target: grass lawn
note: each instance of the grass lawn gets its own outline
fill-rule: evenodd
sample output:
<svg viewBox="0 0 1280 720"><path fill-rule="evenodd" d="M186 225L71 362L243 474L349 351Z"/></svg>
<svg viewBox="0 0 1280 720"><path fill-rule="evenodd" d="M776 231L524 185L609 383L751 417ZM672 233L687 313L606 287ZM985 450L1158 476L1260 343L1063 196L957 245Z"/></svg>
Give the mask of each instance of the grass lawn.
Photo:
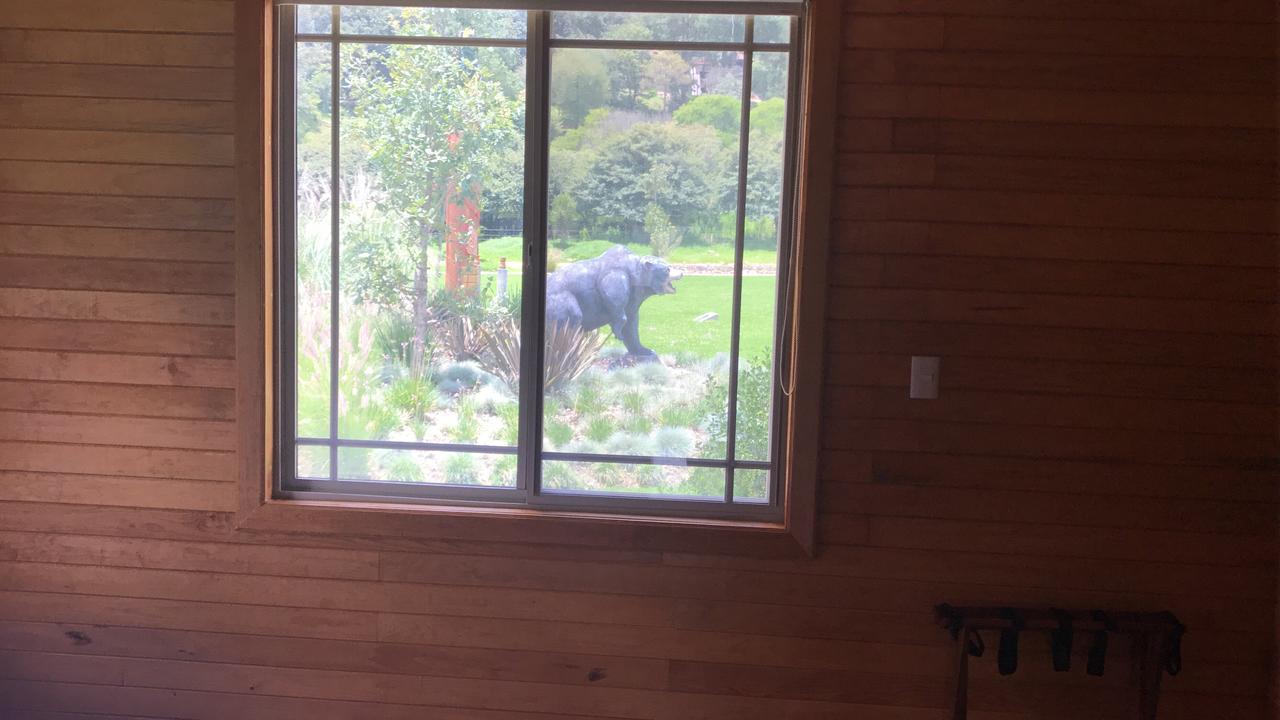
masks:
<svg viewBox="0 0 1280 720"><path fill-rule="evenodd" d="M660 354L691 353L704 358L729 350L732 291L732 276L688 276L676 281L676 294L650 297L641 307L640 341ZM742 314L743 318L740 346L741 357L748 359L770 351L772 346L776 282L773 276L745 276L743 280ZM509 275L509 292L518 294L521 289L521 277L514 272ZM693 320L707 312L718 313L717 319L699 323ZM610 339L608 344L621 346L620 340ZM494 277L486 273L485 282Z"/></svg>
<svg viewBox="0 0 1280 720"><path fill-rule="evenodd" d="M684 277L676 283L677 294L651 297L641 308L641 341L661 354L691 353L706 358L729 350L732 294L732 276L697 275ZM768 276L745 276L743 280L742 331L740 340L741 356L748 359L768 352L773 345L773 311L776 293L775 277ZM509 292L519 294L521 283L519 259L523 250L520 237L503 237L480 243L480 258L486 281L492 278L500 257L508 258ZM673 249L667 261L678 264L733 264L733 248L726 244L711 246L684 246ZM594 258L613 245L607 240L576 242L567 249L553 251L564 262ZM776 253L770 250L746 250L743 261L750 264L768 264L776 261ZM709 312L717 313L716 319L698 323L693 319ZM629 245L633 252L644 255L649 251L646 245Z"/></svg>
<svg viewBox="0 0 1280 720"><path fill-rule="evenodd" d="M641 306L641 341L662 355L689 352L705 358L729 350L732 300L732 276L688 276L676 282L677 294L652 297ZM776 288L775 278L770 276L745 276L743 280L740 356L748 360L772 350ZM718 313L717 319L697 324L693 319L707 312Z"/></svg>
<svg viewBox="0 0 1280 720"><path fill-rule="evenodd" d="M713 245L697 245L681 246L673 249L666 259L673 264L718 264L731 265L734 259L732 245L725 243ZM507 257L509 269L519 268L522 255L522 239L518 237L503 237L481 242L479 247L482 270L497 270L499 258ZM595 258L615 244L601 239L588 241L576 241L565 249L552 248L553 259L559 258L566 262ZM773 264L776 260L775 250L745 249L744 254L744 264ZM649 246L640 244L629 244L629 249L640 255L651 254Z"/></svg>

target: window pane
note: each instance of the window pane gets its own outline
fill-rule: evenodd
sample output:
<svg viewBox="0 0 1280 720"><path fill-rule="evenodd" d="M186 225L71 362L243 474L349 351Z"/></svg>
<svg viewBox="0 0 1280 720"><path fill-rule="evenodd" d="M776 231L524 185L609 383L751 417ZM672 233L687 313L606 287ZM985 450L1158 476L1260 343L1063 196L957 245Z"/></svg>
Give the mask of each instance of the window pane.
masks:
<svg viewBox="0 0 1280 720"><path fill-rule="evenodd" d="M347 35L388 35L461 38L524 38L527 33L527 14L519 10L488 10L460 8L376 7L343 7L341 11L341 31Z"/></svg>
<svg viewBox="0 0 1280 720"><path fill-rule="evenodd" d="M515 454L496 454L372 448L339 447L339 479L348 480L423 483L470 486L515 487L516 459Z"/></svg>
<svg viewBox="0 0 1280 720"><path fill-rule="evenodd" d="M745 33L745 18L741 16L716 14L693 14L573 12L552 12L552 38L669 42L676 41L699 42L743 42Z"/></svg>
<svg viewBox="0 0 1280 720"><path fill-rule="evenodd" d="M331 250L332 242L331 211L331 45L327 43L298 43L296 55L296 219L295 223L296 319L296 423L298 436L328 438L330 422L330 321Z"/></svg>
<svg viewBox="0 0 1280 720"><path fill-rule="evenodd" d="M774 344L778 272L777 261L781 224L784 152L786 136L786 100L788 53L754 53L753 66L746 204L744 235L746 257L743 282L736 444L735 459L764 461L770 459L771 413L774 394Z"/></svg>
<svg viewBox="0 0 1280 720"><path fill-rule="evenodd" d="M767 470L751 469L736 469L734 475L734 501L748 503L766 503L769 499L769 480L770 474Z"/></svg>
<svg viewBox="0 0 1280 720"><path fill-rule="evenodd" d="M330 479L330 446L308 445L296 445L296 474L299 478L322 479Z"/></svg>
<svg viewBox="0 0 1280 720"><path fill-rule="evenodd" d="M348 439L515 446L518 424L520 286L523 202L524 52L520 49L348 43L344 45L341 132L342 183L340 269L339 437ZM346 474L375 473L380 455L351 450L339 466ZM453 456L428 456L428 460L453 460Z"/></svg>
<svg viewBox="0 0 1280 720"><path fill-rule="evenodd" d="M544 449L566 452L651 457L724 458L729 356L732 319L734 225L742 77L739 53L559 49L552 52L551 111L555 129L549 156L549 266L546 323L546 375L544 379ZM611 466L602 478L632 470ZM592 475L578 472L580 491Z"/></svg>
<svg viewBox="0 0 1280 720"><path fill-rule="evenodd" d="M544 491L550 493L581 493L644 496L655 499L697 499L723 501L724 495L725 471L717 468L694 468L672 465L650 465L552 460L543 461L542 482Z"/></svg>
<svg viewBox="0 0 1280 720"><path fill-rule="evenodd" d="M296 31L301 34L327 34L332 32L332 5L298 5L296 11Z"/></svg>
<svg viewBox="0 0 1280 720"><path fill-rule="evenodd" d="M756 16L754 20L753 38L754 42L765 43L790 43L791 24L792 18L788 16Z"/></svg>

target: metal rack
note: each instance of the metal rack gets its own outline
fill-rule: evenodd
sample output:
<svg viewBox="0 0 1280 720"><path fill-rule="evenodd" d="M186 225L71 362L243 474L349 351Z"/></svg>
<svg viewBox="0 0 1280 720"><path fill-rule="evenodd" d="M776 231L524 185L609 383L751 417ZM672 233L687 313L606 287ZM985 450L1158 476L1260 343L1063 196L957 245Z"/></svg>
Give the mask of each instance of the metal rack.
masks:
<svg viewBox="0 0 1280 720"><path fill-rule="evenodd" d="M1019 635L1023 632L1049 632L1053 666L1056 671L1069 671L1075 632L1088 632L1092 638L1086 671L1091 675L1100 676L1104 673L1110 634L1132 636L1134 644L1133 660L1136 664L1139 681L1137 716L1140 720L1155 720L1161 679L1165 672L1175 676L1181 669L1181 639L1187 629L1172 612L1119 612L1068 610L1053 608L978 607L954 607L944 603L935 607L938 624L950 632L957 645L956 687L953 720L966 720L967 709L968 657L984 655L985 644L980 631L999 631L999 642L997 662L1001 675L1013 674L1017 669Z"/></svg>

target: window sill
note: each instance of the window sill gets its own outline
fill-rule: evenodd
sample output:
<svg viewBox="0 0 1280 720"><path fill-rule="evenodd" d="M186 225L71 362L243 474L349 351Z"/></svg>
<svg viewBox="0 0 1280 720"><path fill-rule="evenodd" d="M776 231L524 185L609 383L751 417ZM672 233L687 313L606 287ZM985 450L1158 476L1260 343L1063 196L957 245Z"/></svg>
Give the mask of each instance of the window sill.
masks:
<svg viewBox="0 0 1280 720"><path fill-rule="evenodd" d="M738 521L561 511L520 508L479 507L337 501L270 499L237 515L237 531L300 534L348 535L553 545L659 552L691 552L778 558L807 556L802 536L780 522Z"/></svg>

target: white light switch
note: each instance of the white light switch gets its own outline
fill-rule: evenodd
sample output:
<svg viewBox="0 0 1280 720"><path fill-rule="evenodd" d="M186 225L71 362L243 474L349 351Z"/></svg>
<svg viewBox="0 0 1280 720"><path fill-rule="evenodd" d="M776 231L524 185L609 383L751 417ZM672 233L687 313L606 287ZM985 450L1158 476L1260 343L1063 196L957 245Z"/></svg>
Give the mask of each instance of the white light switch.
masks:
<svg viewBox="0 0 1280 720"><path fill-rule="evenodd" d="M911 361L911 373L909 397L913 399L937 399L939 391L940 358L935 356L912 356Z"/></svg>

